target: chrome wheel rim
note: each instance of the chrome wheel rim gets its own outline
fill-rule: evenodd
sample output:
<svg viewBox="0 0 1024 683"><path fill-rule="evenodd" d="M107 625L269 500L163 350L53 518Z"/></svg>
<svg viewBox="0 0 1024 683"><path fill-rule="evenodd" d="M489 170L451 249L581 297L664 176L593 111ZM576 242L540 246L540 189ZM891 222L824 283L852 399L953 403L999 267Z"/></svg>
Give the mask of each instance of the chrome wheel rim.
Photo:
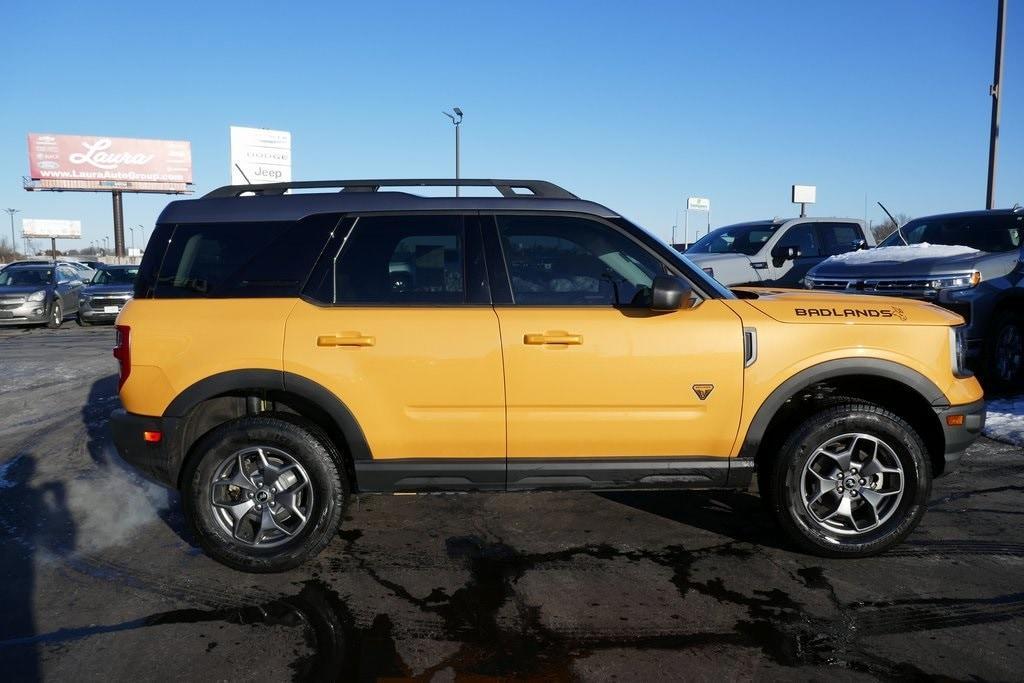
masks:
<svg viewBox="0 0 1024 683"><path fill-rule="evenodd" d="M51 313L53 324L57 325L61 324L62 318L60 307L58 303L54 303L52 307L52 313Z"/></svg>
<svg viewBox="0 0 1024 683"><path fill-rule="evenodd" d="M812 521L828 533L848 536L862 534L873 530L884 524L894 513L898 507L905 489L905 478L901 462L892 448L878 437L862 433L851 433L832 438L814 450L806 462L800 480L803 506Z"/></svg>
<svg viewBox="0 0 1024 683"><path fill-rule="evenodd" d="M221 528L236 541L248 546L267 548L284 544L302 531L310 519L314 503L313 488L308 474L298 461L283 450L266 446L253 446L238 451L223 459L215 470L210 488L209 502L214 516Z"/></svg>
<svg viewBox="0 0 1024 683"><path fill-rule="evenodd" d="M996 346L996 369L1000 379L1005 382L1011 380L1019 374L1024 357L1024 339L1018 326L1010 324L1003 327L1000 331Z"/></svg>

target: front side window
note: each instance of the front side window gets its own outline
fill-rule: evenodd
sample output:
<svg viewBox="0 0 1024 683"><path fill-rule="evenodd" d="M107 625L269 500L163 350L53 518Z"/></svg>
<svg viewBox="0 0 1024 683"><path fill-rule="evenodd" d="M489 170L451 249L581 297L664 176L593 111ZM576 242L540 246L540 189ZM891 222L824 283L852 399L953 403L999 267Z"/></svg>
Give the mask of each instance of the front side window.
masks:
<svg viewBox="0 0 1024 683"><path fill-rule="evenodd" d="M653 278L667 272L663 263L640 245L610 226L590 219L571 217L525 216L497 216L497 222L515 303L523 305L602 306L649 306Z"/></svg>
<svg viewBox="0 0 1024 683"><path fill-rule="evenodd" d="M339 304L377 304L388 305L457 304L466 302L465 269L465 237L462 217L453 215L362 216L356 222L335 261L333 278L333 301Z"/></svg>

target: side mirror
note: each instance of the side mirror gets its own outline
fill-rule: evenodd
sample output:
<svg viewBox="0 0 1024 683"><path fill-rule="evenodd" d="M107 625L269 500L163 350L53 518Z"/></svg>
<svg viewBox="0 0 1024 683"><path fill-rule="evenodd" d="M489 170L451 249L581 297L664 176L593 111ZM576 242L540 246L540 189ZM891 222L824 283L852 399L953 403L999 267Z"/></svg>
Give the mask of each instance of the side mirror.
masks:
<svg viewBox="0 0 1024 683"><path fill-rule="evenodd" d="M801 256L801 252L799 248L795 246L789 246L781 245L774 247L771 254L773 259L782 261L789 260L793 260Z"/></svg>
<svg viewBox="0 0 1024 683"><path fill-rule="evenodd" d="M857 242L856 250L865 250L869 248L869 246L866 240L862 239Z"/></svg>
<svg viewBox="0 0 1024 683"><path fill-rule="evenodd" d="M655 277L652 284L651 309L655 311L670 311L689 308L692 306L692 289L689 284L680 277L669 275L660 275Z"/></svg>

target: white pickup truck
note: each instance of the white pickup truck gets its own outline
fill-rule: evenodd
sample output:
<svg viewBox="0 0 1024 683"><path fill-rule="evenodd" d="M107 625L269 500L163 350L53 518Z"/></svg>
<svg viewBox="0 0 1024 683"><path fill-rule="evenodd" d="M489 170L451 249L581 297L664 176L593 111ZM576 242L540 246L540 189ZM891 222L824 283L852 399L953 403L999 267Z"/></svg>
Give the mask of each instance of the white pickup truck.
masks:
<svg viewBox="0 0 1024 683"><path fill-rule="evenodd" d="M795 288L802 286L801 280L812 267L831 256L875 246L874 237L863 221L857 218L802 218L766 220L734 224L713 230L693 244L685 253L688 258L721 283L728 286L749 285L765 285Z"/></svg>

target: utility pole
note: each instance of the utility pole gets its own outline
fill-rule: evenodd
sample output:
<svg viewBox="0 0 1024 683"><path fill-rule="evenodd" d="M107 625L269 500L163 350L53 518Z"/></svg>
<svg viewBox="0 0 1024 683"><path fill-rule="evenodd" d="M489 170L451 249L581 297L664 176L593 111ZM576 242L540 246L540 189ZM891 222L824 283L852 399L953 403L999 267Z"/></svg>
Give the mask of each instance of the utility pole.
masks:
<svg viewBox="0 0 1024 683"><path fill-rule="evenodd" d="M986 205L987 209L995 209L995 184L1000 114L1001 82L1005 32L1006 0L999 0L996 33L994 77L990 90L992 101L987 187Z"/></svg>
<svg viewBox="0 0 1024 683"><path fill-rule="evenodd" d="M20 210L12 208L8 208L3 210L8 213L10 217L10 221L12 238L11 248L12 252L12 259L16 254L16 242L14 222L14 215L20 212Z"/></svg>
<svg viewBox="0 0 1024 683"><path fill-rule="evenodd" d="M463 119L463 111L458 107L454 107L452 113L446 112L441 112L446 116L451 119L455 129L455 178L458 182L460 178L460 125ZM460 196L460 187L456 184L455 191L456 197Z"/></svg>

